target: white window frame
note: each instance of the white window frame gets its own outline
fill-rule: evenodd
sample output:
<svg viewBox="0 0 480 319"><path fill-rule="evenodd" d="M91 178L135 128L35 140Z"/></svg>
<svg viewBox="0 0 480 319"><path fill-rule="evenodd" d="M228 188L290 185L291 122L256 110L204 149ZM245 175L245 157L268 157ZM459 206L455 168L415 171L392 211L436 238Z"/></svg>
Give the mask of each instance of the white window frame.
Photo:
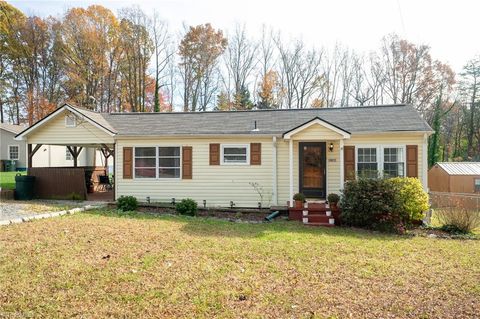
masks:
<svg viewBox="0 0 480 319"><path fill-rule="evenodd" d="M406 157L407 159L406 150L406 144L354 144L355 148L355 172L358 179L358 149L363 148L376 148L377 160L377 169L379 178L384 178L384 148L402 148L403 150L404 177L406 177Z"/></svg>
<svg viewBox="0 0 480 319"><path fill-rule="evenodd" d="M403 172L403 176L397 176L400 177L406 177L406 151L406 145L382 145L381 148L381 163L382 161L381 169L382 167L381 174L382 178L384 175L384 170L385 172L384 165L385 164L384 157L385 157L384 150L386 148L393 148L402 149L403 155ZM402 162L394 162L397 163L402 163ZM393 163L391 162L386 162L389 163Z"/></svg>
<svg viewBox="0 0 480 319"><path fill-rule="evenodd" d="M14 145L8 145L8 159L11 160L19 160L20 158L20 146L16 144ZM17 158L11 158L11 148L13 147L17 147Z"/></svg>
<svg viewBox="0 0 480 319"><path fill-rule="evenodd" d="M77 125L77 117L73 114L66 114L65 117L65 127L70 127L70 128L78 126ZM70 124L68 121L69 119L73 119L73 124Z"/></svg>
<svg viewBox="0 0 480 319"><path fill-rule="evenodd" d="M65 155L65 160L68 161L73 161L74 157L73 159L73 156L68 148L69 147L65 147L66 152Z"/></svg>
<svg viewBox="0 0 480 319"><path fill-rule="evenodd" d="M221 164L221 165L230 166L239 166L237 165L243 166L250 165L250 144L221 144L220 148ZM224 149L226 148L246 148L246 162L244 163L239 163L225 162L224 159Z"/></svg>
<svg viewBox="0 0 480 319"><path fill-rule="evenodd" d="M133 147L133 178L135 179L147 181L156 180L160 180L165 181L170 180L177 181L182 179L183 173L182 169L182 165L183 159L182 161L183 151L182 153L183 146L179 145L146 145L144 146L139 146ZM179 177L170 178L164 177L159 177L159 147L175 147L179 148L180 152L180 163L179 167L180 171ZM137 177L135 169L136 167L136 158L135 154L136 152L136 148L155 148L155 177L150 178L142 177Z"/></svg>
<svg viewBox="0 0 480 319"><path fill-rule="evenodd" d="M363 149L365 148L376 149L376 156L377 172L379 172L380 163L379 160L379 146L377 145L363 145L359 146L355 145L355 176L359 177L358 168L359 161L358 158L358 153L360 148ZM380 177L380 174L384 174L382 173L381 173L377 175Z"/></svg>

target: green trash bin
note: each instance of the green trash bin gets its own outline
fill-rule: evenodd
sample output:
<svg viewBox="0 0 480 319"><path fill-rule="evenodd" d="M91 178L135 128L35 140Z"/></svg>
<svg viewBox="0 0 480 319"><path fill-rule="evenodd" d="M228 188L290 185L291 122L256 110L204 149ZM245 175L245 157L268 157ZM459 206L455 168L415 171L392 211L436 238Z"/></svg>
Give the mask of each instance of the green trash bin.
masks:
<svg viewBox="0 0 480 319"><path fill-rule="evenodd" d="M31 176L18 174L15 177L16 186L15 191L15 196L17 200L29 200L33 199L34 193L34 188L35 176Z"/></svg>

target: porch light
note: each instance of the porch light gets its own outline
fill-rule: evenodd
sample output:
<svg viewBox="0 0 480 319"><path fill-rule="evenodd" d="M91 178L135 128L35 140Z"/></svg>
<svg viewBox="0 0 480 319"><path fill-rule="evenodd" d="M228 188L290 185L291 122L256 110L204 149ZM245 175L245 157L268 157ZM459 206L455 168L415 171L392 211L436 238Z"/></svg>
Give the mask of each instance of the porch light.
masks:
<svg viewBox="0 0 480 319"><path fill-rule="evenodd" d="M329 146L329 151L332 152L333 152L334 148L334 144L331 142Z"/></svg>
<svg viewBox="0 0 480 319"><path fill-rule="evenodd" d="M146 199L146 201L149 205L150 203L150 196L147 196Z"/></svg>
<svg viewBox="0 0 480 319"><path fill-rule="evenodd" d="M175 198L172 198L171 200L171 204L174 205L175 205Z"/></svg>
<svg viewBox="0 0 480 319"><path fill-rule="evenodd" d="M203 207L206 208L206 200L203 200Z"/></svg>

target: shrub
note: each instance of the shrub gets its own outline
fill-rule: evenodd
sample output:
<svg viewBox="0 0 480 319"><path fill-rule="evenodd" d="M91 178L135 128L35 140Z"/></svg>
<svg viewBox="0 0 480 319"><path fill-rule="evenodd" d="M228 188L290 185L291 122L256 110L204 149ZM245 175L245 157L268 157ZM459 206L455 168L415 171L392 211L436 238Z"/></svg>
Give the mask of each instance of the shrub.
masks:
<svg viewBox="0 0 480 319"><path fill-rule="evenodd" d="M330 193L327 198L327 199L330 204L333 203L338 203L340 200L340 196L338 194L334 193Z"/></svg>
<svg viewBox="0 0 480 319"><path fill-rule="evenodd" d="M198 208L197 202L192 199L188 198L186 199L182 199L181 202L177 203L175 207L177 213L184 215L188 215L195 216L197 212L197 206Z"/></svg>
<svg viewBox="0 0 480 319"><path fill-rule="evenodd" d="M391 231L396 229L403 230L401 214L402 210L396 199L395 191L389 182L384 179L360 179L347 182L343 191L341 201L342 210L341 217L343 222L348 225L387 231Z"/></svg>
<svg viewBox="0 0 480 319"><path fill-rule="evenodd" d="M123 211L134 211L136 210L138 206L138 202L135 196L121 196L117 201L117 208Z"/></svg>
<svg viewBox="0 0 480 319"><path fill-rule="evenodd" d="M444 208L435 210L435 214L439 221L442 225L441 229L453 233L463 233L461 234L469 233L473 230L480 227L480 211L478 210L467 209L459 207L451 207L449 208Z"/></svg>
<svg viewBox="0 0 480 319"><path fill-rule="evenodd" d="M410 177L405 178L399 177L388 179L388 181L396 191L398 200L404 211L407 215L406 220L410 222L416 220L421 220L425 217L424 212L428 210L429 206L429 202L428 195L423 189L423 187L419 179Z"/></svg>
<svg viewBox="0 0 480 319"><path fill-rule="evenodd" d="M341 200L342 210L341 217L344 223L354 226L374 229L384 231L402 233L405 231L405 227L411 225L413 221L420 220L424 217L423 213L428 209L428 196L424 191L422 186L419 180L415 178L391 178L389 179L362 179L350 181L345 184Z"/></svg>
<svg viewBox="0 0 480 319"><path fill-rule="evenodd" d="M293 200L295 201L299 201L304 202L306 198L304 194L302 193L296 193L295 195L294 193Z"/></svg>

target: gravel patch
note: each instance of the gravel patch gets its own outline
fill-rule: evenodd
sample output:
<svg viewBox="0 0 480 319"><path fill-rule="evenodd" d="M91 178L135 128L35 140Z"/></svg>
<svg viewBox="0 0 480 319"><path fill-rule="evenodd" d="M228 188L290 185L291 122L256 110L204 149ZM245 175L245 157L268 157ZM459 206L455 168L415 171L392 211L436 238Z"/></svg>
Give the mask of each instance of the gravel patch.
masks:
<svg viewBox="0 0 480 319"><path fill-rule="evenodd" d="M36 219L59 216L65 214L74 209L78 209L87 206L96 206L105 204L101 202L81 201L57 200L37 200L33 201L4 201L0 202L0 225L15 223Z"/></svg>

